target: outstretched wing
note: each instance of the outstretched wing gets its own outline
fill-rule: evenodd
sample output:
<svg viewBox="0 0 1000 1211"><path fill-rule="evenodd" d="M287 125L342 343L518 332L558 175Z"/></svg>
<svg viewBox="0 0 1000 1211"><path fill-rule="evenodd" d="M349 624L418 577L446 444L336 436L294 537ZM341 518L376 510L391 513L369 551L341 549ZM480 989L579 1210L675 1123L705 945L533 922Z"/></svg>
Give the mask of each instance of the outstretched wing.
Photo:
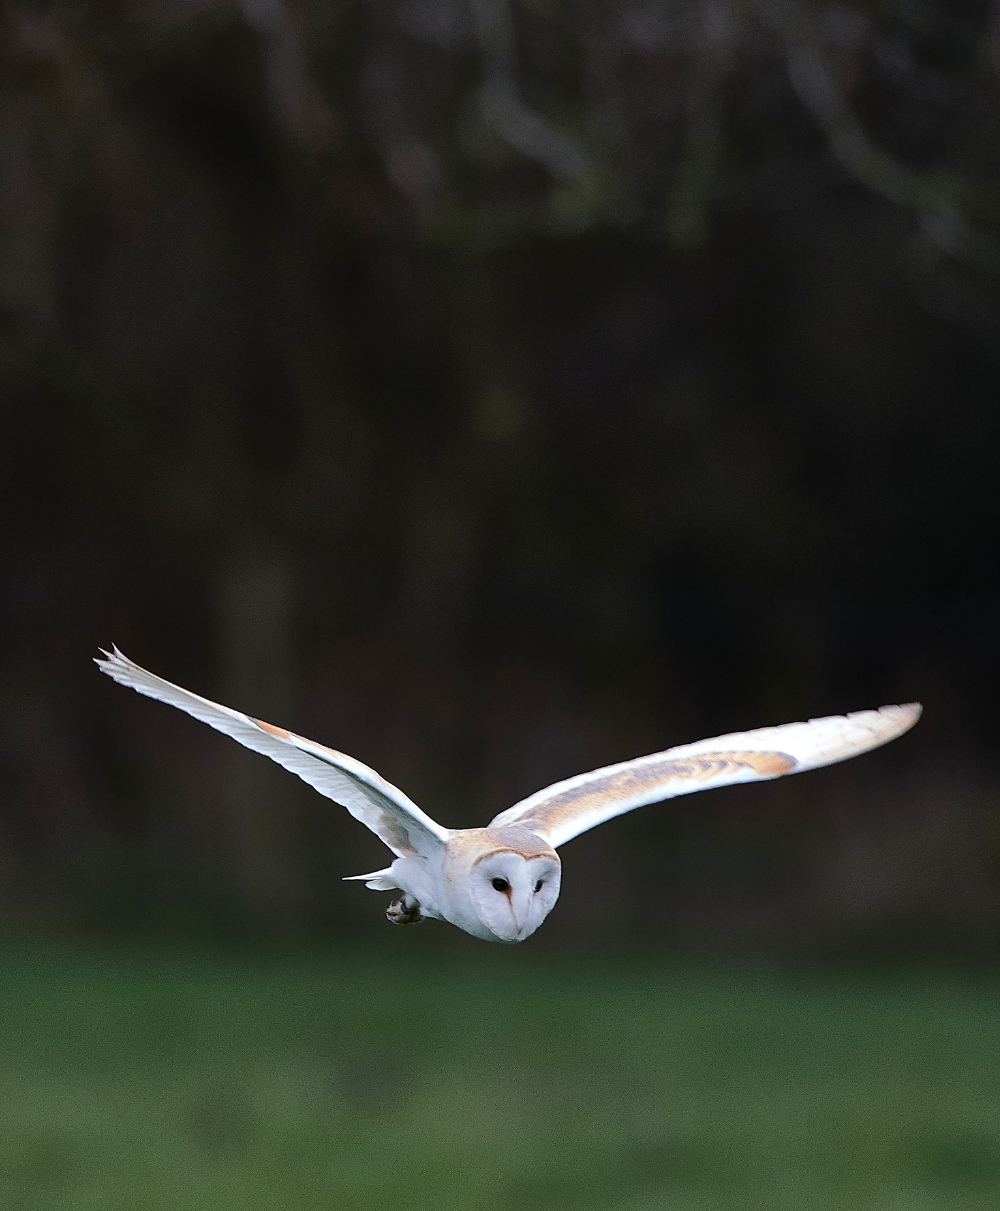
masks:
<svg viewBox="0 0 1000 1211"><path fill-rule="evenodd" d="M718 786L769 779L842 761L888 742L908 730L919 718L922 708L916 703L824 718L713 738L582 774L547 787L499 814L490 826L518 824L536 833L555 847L609 819L646 804Z"/></svg>
<svg viewBox="0 0 1000 1211"><path fill-rule="evenodd" d="M346 807L349 813L373 831L397 856L426 856L440 849L450 832L432 820L395 787L359 761L297 735L198 696L140 668L114 647L112 653L104 652L105 660L95 659L100 669L120 684L131 687L142 694L173 705L255 751L264 754L298 776L323 795Z"/></svg>

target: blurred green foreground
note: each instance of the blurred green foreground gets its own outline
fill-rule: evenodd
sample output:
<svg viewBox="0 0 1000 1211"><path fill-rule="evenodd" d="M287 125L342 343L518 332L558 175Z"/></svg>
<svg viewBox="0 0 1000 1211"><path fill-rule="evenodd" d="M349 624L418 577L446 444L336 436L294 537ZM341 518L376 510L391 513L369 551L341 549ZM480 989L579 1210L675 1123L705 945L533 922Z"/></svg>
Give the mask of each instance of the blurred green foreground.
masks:
<svg viewBox="0 0 1000 1211"><path fill-rule="evenodd" d="M471 1208L688 1209L985 1209L1000 1206L1000 981L988 972L953 968L753 971L647 954L439 945L429 928L420 938L390 930L320 953L275 954L9 945L3 950L0 1205L7 1211L176 1211Z"/></svg>

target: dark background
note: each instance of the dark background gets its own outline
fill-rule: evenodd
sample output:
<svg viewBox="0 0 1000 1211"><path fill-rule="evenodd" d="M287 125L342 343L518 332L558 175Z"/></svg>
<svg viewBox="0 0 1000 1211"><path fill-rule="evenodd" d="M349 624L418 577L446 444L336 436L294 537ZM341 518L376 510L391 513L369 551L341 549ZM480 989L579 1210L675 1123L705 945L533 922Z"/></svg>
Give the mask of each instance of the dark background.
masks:
<svg viewBox="0 0 1000 1211"><path fill-rule="evenodd" d="M997 559L1000 213L997 151L1000 35L988 3L776 4L411 0L373 3L151 0L144 3L10 4L0 26L0 628L0 906L11 927L307 932L380 925L382 898L338 879L382 864L385 850L343 811L195 722L101 679L89 657L113 641L143 666L195 690L338 747L377 768L447 826L471 826L554 779L706 735L915 699L926 705L917 731L885 750L824 772L647 807L568 846L562 899L538 944L653 939L731 952L828 954L897 946L997 950L1000 824L995 748L1000 564Z"/></svg>

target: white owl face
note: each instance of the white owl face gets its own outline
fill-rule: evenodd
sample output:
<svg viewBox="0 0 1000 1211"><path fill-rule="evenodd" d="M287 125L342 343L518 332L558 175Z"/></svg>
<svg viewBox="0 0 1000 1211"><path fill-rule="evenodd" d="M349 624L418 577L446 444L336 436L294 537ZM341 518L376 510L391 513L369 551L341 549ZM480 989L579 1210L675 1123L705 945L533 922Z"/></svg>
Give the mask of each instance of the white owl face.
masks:
<svg viewBox="0 0 1000 1211"><path fill-rule="evenodd" d="M471 870L471 898L479 920L497 940L512 943L524 940L540 926L556 902L559 893L561 874L559 859L553 854L527 858L511 850L501 850L485 855Z"/></svg>

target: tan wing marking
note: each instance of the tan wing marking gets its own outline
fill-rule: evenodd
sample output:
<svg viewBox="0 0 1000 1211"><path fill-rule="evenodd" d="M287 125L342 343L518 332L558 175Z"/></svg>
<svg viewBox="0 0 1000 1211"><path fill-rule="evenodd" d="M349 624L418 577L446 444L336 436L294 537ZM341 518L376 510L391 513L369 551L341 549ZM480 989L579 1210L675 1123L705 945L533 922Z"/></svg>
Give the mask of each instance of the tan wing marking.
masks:
<svg viewBox="0 0 1000 1211"><path fill-rule="evenodd" d="M253 718L253 722L266 732L278 738L295 741L299 741L330 754L332 758L337 759L352 760L347 755L315 741L311 741L288 730L268 723L259 719ZM339 769L350 777L354 777L349 771L338 765Z"/></svg>
<svg viewBox="0 0 1000 1211"><path fill-rule="evenodd" d="M416 855L418 852L413 843L406 828L389 812L381 810L377 826L374 830L380 838L392 848L405 854ZM280 739L293 740L305 740L294 733L261 720L254 718L254 722L266 732ZM316 742L307 742L327 752L334 758L346 756ZM340 772L353 781L360 782L350 771L338 765Z"/></svg>
<svg viewBox="0 0 1000 1211"><path fill-rule="evenodd" d="M288 739L292 736L287 730L268 723L262 720L254 718L253 722L263 730L271 735L281 739Z"/></svg>
<svg viewBox="0 0 1000 1211"><path fill-rule="evenodd" d="M387 812L383 811L380 816L377 832L380 837L388 843L390 847L410 855L414 855L418 853L411 840L406 828Z"/></svg>
<svg viewBox="0 0 1000 1211"><path fill-rule="evenodd" d="M611 774L560 793L533 808L529 814L516 822L523 828L544 833L550 831L567 821L577 820L606 805L609 801L624 802L658 787L665 788L676 780L708 783L716 776L735 769L751 769L762 778L773 777L791 772L797 764L795 757L779 752L719 752L654 763Z"/></svg>

